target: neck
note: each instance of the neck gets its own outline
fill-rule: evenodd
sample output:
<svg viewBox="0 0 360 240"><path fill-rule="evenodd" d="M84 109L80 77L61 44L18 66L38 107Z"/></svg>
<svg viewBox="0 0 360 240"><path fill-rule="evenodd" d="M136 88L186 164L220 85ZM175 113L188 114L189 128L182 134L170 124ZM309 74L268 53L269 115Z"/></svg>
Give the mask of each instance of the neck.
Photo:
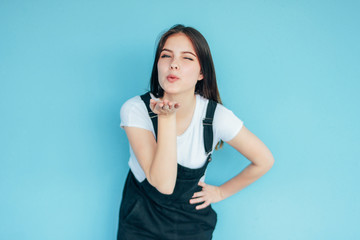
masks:
<svg viewBox="0 0 360 240"><path fill-rule="evenodd" d="M174 102L178 103L180 104L180 108L176 111L177 118L182 118L186 116L187 114L192 113L195 107L196 101L196 97L194 93L193 92L178 94L167 94L165 91L163 98L164 99Z"/></svg>

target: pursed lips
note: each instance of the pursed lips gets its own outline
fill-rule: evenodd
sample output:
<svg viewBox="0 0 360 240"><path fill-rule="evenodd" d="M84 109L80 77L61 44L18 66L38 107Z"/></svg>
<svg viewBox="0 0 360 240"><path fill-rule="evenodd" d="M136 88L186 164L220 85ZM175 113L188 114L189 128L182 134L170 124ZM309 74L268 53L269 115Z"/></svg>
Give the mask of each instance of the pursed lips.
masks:
<svg viewBox="0 0 360 240"><path fill-rule="evenodd" d="M179 78L175 75L171 74L167 76L167 80L172 83L173 82L177 81Z"/></svg>

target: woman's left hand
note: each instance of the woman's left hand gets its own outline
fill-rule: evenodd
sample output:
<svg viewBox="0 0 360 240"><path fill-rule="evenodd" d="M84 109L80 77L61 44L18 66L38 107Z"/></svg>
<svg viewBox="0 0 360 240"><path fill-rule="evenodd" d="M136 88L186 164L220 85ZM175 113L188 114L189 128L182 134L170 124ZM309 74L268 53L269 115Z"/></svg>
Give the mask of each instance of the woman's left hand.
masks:
<svg viewBox="0 0 360 240"><path fill-rule="evenodd" d="M202 191L194 193L192 197L192 199L190 199L190 204L201 203L199 202L204 202L203 204L196 206L196 210L202 209L208 206L212 203L215 203L220 201L223 200L220 188L217 186L209 185L201 181L199 181L198 185L202 187Z"/></svg>

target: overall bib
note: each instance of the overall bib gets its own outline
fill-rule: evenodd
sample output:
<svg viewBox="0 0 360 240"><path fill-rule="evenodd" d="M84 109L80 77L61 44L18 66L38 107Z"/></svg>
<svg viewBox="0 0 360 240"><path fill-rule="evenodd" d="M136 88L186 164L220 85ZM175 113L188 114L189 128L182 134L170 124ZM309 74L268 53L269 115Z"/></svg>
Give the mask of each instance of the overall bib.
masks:
<svg viewBox="0 0 360 240"><path fill-rule="evenodd" d="M209 99L206 113L206 117L203 121L204 135L204 145L205 151L208 156L205 163L202 167L193 169L177 164L177 178L175 187L172 194L164 194L160 192L148 182L146 178L141 182L137 181L130 169L124 187L120 209L119 224L117 240L206 240L212 239L212 235L217 221L217 215L210 205L208 207L198 210L194 207L203 203L194 204L190 204L189 201L194 193L202 190L202 187L198 185L199 180L204 174L208 164L211 160L211 154L213 139L212 121L217 103ZM149 92L141 96L146 106L153 124L155 135L157 135L157 115L152 112L149 106L151 97Z"/></svg>

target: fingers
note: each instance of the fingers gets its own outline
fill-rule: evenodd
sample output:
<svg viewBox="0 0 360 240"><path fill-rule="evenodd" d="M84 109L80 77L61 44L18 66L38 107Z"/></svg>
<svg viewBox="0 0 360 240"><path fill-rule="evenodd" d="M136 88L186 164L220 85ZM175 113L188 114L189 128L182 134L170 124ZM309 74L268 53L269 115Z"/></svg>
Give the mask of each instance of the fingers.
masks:
<svg viewBox="0 0 360 240"><path fill-rule="evenodd" d="M208 207L210 204L210 202L204 202L203 204L196 206L197 211L198 210Z"/></svg>
<svg viewBox="0 0 360 240"><path fill-rule="evenodd" d="M199 180L198 185L202 187L202 190L198 192L195 192L190 200L190 204L203 203L201 204L196 206L196 210L202 209L207 207L212 203L214 203L222 200L220 195L219 194L219 187L211 185L209 185Z"/></svg>
<svg viewBox="0 0 360 240"><path fill-rule="evenodd" d="M162 114L166 115L174 113L180 106L180 104L178 103L171 102L167 100L159 101L157 101L153 99L151 99L150 102L150 107L152 111L156 114Z"/></svg>
<svg viewBox="0 0 360 240"><path fill-rule="evenodd" d="M201 192L195 192L190 200L190 204L202 203L202 202L204 203L195 207L197 210L202 209L208 206L210 203L207 201L206 200L205 192L203 191L199 191ZM198 185L204 187L204 183L200 181L199 181Z"/></svg>
<svg viewBox="0 0 360 240"><path fill-rule="evenodd" d="M166 104L161 108L164 110L170 110L171 107L167 104Z"/></svg>
<svg viewBox="0 0 360 240"><path fill-rule="evenodd" d="M192 198L195 198L200 197L205 195L205 194L202 190L201 192L197 192L193 194Z"/></svg>
<svg viewBox="0 0 360 240"><path fill-rule="evenodd" d="M190 204L202 203L202 202L204 203L195 207L197 210L202 209L210 205L210 201L206 201L204 197L197 197L199 198L194 198L190 200Z"/></svg>
<svg viewBox="0 0 360 240"><path fill-rule="evenodd" d="M194 198L190 200L190 203L193 204L203 202L206 200L202 197L198 197L200 198Z"/></svg>
<svg viewBox="0 0 360 240"><path fill-rule="evenodd" d="M198 183L199 186L203 187L207 186L206 185L204 182L200 181Z"/></svg>
<svg viewBox="0 0 360 240"><path fill-rule="evenodd" d="M151 99L150 102L150 108L153 112L154 111L156 103L157 102L153 99Z"/></svg>

